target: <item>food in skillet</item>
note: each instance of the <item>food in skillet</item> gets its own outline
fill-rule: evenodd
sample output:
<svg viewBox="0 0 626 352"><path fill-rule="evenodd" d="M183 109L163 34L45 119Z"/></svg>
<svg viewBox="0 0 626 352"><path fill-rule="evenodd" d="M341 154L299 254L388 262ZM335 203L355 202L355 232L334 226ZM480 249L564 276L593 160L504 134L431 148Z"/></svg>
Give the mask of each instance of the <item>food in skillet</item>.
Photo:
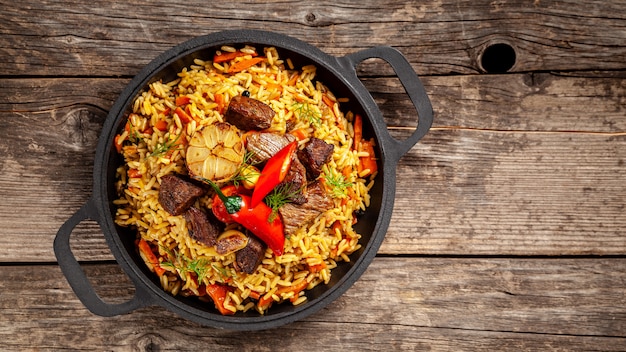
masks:
<svg viewBox="0 0 626 352"><path fill-rule="evenodd" d="M325 85L315 79L315 66L294 68L290 60L282 60L274 48L265 48L261 56L252 46L239 48L223 47L210 61L195 60L193 65L182 70L173 82L155 82L136 99L122 131L115 137L115 145L125 162L117 170L116 224L135 229L137 250L147 267L158 276L162 287L173 295L196 296L201 300L214 303L220 313L226 315L253 309L263 314L272 304L289 300L296 305L306 301L306 291L329 282L332 271L339 261L350 261L349 255L360 248L359 235L353 228L359 215L369 204L369 193L377 168L373 139L363 139L361 116L340 111L340 102Z"/></svg>

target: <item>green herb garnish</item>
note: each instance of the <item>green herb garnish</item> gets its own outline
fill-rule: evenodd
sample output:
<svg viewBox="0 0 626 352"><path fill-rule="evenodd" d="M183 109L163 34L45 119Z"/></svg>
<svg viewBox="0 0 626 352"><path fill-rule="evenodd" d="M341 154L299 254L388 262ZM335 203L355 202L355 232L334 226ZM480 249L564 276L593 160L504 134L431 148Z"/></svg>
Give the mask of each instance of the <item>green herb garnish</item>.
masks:
<svg viewBox="0 0 626 352"><path fill-rule="evenodd" d="M177 142L181 136L183 132L182 130L176 137L174 140L169 140L171 135L168 132L167 137L167 141L166 142L157 144L150 156L161 156L171 150L180 150L183 148L181 147L177 147Z"/></svg>
<svg viewBox="0 0 626 352"><path fill-rule="evenodd" d="M347 197L347 188L352 186L354 184L345 179L344 175L336 173L336 172L330 169L325 169L324 176L326 183L329 187L331 191L331 195L335 198L343 198Z"/></svg>
<svg viewBox="0 0 626 352"><path fill-rule="evenodd" d="M272 211L268 219L269 222L272 222L278 214L278 209L284 205L292 202L298 195L303 190L300 188L296 188L292 183L287 183L277 187L270 193L264 198L265 202L272 210Z"/></svg>
<svg viewBox="0 0 626 352"><path fill-rule="evenodd" d="M317 110L312 107L311 104L305 103L296 103L292 105L298 117L307 121L312 125L316 126L320 126L321 122L321 113Z"/></svg>
<svg viewBox="0 0 626 352"><path fill-rule="evenodd" d="M179 252L174 253L170 250L168 248L162 247L168 254L170 258L174 258L173 261L165 261L161 263L161 266L167 266L171 267L175 269L179 272L181 276L187 273L195 273L197 277L198 282L202 283L203 279L207 276L209 270L210 270L209 262L206 258L201 258L192 260Z"/></svg>
<svg viewBox="0 0 626 352"><path fill-rule="evenodd" d="M247 184L245 183L254 184L260 175L260 171L258 171L252 167L254 165L251 160L255 153L251 151L249 151L244 154L243 160L241 164L236 172L229 180L230 183L231 181L236 188L242 183L245 185Z"/></svg>
<svg viewBox="0 0 626 352"><path fill-rule="evenodd" d="M133 124L131 119L130 116L129 117L127 120L127 121L129 125L129 138L128 136L129 141L133 143L137 143L139 142L141 138L138 132Z"/></svg>

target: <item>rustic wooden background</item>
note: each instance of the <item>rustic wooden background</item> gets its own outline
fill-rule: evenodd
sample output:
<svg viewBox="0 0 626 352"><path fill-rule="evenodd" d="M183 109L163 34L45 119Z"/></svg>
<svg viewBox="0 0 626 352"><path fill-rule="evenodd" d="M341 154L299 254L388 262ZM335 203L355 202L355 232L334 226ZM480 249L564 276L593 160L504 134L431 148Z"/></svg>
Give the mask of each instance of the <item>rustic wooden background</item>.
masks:
<svg viewBox="0 0 626 352"><path fill-rule="evenodd" d="M257 351L282 350L626 350L626 80L626 1L402 1L271 1L246 3L193 1L24 1L0 1L0 266L0 337L6 350L187 350L207 349ZM51 244L58 229L91 195L93 158L99 133L109 108L132 76L161 52L196 35L239 28L267 29L297 37L337 57L380 44L399 48L422 79L435 110L435 122L429 134L403 158L398 167L398 192L390 229L376 259L354 288L316 315L279 329L244 334L201 327L160 308L148 307L124 316L104 318L89 313L76 298L57 266ZM72 248L101 295L114 303L132 296L133 287L115 263L96 222L84 221L72 234ZM359 65L359 75L378 103L394 135L402 136L415 125L414 110L388 65L373 59ZM506 73L487 72L482 65L485 49L500 42L515 49L516 61Z"/></svg>

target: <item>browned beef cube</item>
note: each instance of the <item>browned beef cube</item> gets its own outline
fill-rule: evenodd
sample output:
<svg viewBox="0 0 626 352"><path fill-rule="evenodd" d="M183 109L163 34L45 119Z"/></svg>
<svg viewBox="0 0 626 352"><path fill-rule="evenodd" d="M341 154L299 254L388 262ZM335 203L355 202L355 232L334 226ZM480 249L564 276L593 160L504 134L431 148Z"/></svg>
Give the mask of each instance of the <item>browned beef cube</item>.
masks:
<svg viewBox="0 0 626 352"><path fill-rule="evenodd" d="M282 135L266 132L252 132L247 135L246 140L246 149L253 154L250 158L250 162L254 164L265 162L295 139L292 135Z"/></svg>
<svg viewBox="0 0 626 352"><path fill-rule="evenodd" d="M290 199L292 203L298 204L302 204L306 202L306 199L302 192L307 182L306 173L306 169L299 160L297 156L294 154L289 170L283 181L276 187L288 187L288 193L293 195Z"/></svg>
<svg viewBox="0 0 626 352"><path fill-rule="evenodd" d="M310 223L321 213L329 209L333 206L333 201L328 196L324 188L318 180L308 185L305 192L306 202L300 205L288 203L279 208L279 212L283 220L285 235L292 235L297 229Z"/></svg>
<svg viewBox="0 0 626 352"><path fill-rule="evenodd" d="M158 197L159 202L166 211L172 215L180 215L190 207L194 203L197 198L202 196L206 193L205 189L189 181L185 180L180 176L170 174L162 177Z"/></svg>
<svg viewBox="0 0 626 352"><path fill-rule="evenodd" d="M228 108L224 116L225 121L243 130L263 130L269 128L275 113L271 107L261 101L243 96L236 96L231 99Z"/></svg>
<svg viewBox="0 0 626 352"><path fill-rule="evenodd" d="M303 149L298 151L298 157L306 169L309 179L316 179L321 174L323 165L329 161L334 150L334 145L327 143L319 138L312 137L307 143Z"/></svg>
<svg viewBox="0 0 626 352"><path fill-rule="evenodd" d="M249 234L249 240L247 245L242 249L236 252L236 261L234 262L234 266L237 271L246 273L251 274L255 271L260 264L264 256L266 248L265 244L254 236Z"/></svg>
<svg viewBox="0 0 626 352"><path fill-rule="evenodd" d="M223 229L222 223L213 216L212 213L208 213L202 210L192 206L183 214L187 223L188 231L190 237L207 246L215 246L217 238Z"/></svg>

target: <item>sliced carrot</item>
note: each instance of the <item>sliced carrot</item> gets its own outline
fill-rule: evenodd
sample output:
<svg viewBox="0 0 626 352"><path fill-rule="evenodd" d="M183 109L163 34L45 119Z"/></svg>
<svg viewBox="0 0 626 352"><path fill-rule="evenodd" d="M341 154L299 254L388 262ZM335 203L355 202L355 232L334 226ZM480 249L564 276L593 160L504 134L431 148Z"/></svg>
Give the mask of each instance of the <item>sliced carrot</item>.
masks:
<svg viewBox="0 0 626 352"><path fill-rule="evenodd" d="M258 55L255 51L255 53L245 53L240 51L236 51L234 52L226 52L222 53L219 55L214 55L213 60L214 63L220 63L224 62L229 61L237 57L248 55L250 55L254 57Z"/></svg>
<svg viewBox="0 0 626 352"><path fill-rule="evenodd" d="M359 158L360 163L359 164L359 173L369 168L369 172L362 176L367 176L372 174L377 171L377 164L374 151L374 145L372 140L368 141L361 141L361 151L366 152L370 155L368 156Z"/></svg>
<svg viewBox="0 0 626 352"><path fill-rule="evenodd" d="M192 119L190 115L181 108L179 107L177 107L174 112L180 119L182 123L189 123Z"/></svg>
<svg viewBox="0 0 626 352"><path fill-rule="evenodd" d="M325 94L323 94L322 97L322 101L331 109L333 109L335 102L329 97Z"/></svg>
<svg viewBox="0 0 626 352"><path fill-rule="evenodd" d="M326 266L326 265L323 261L322 263L314 265L309 265L309 270L311 273L315 273L319 272L327 267Z"/></svg>
<svg viewBox="0 0 626 352"><path fill-rule="evenodd" d="M354 169L350 166L345 166L342 170L342 174L346 180L349 180L353 170Z"/></svg>
<svg viewBox="0 0 626 352"><path fill-rule="evenodd" d="M338 230L341 230L341 221L337 220L331 225L331 229L335 232Z"/></svg>
<svg viewBox="0 0 626 352"><path fill-rule="evenodd" d="M215 101L217 104L217 109L220 114L223 114L225 106L224 105L225 101L223 94L218 94L215 94Z"/></svg>
<svg viewBox="0 0 626 352"><path fill-rule="evenodd" d="M190 97L186 96L178 96L177 98L176 96L175 102L176 106L180 106L188 104L190 101L191 100Z"/></svg>
<svg viewBox="0 0 626 352"><path fill-rule="evenodd" d="M275 295L280 296L284 293L293 292L293 296L289 299L293 302L298 298L300 292L305 289L308 285L308 281L303 280L299 283L294 285L282 287L276 290ZM262 309L266 309L270 306L273 301L272 295L266 298L264 294L264 296L260 297L257 303L257 306Z"/></svg>
<svg viewBox="0 0 626 352"><path fill-rule="evenodd" d="M137 169L129 169L127 173L129 178L140 178L142 176L140 171Z"/></svg>
<svg viewBox="0 0 626 352"><path fill-rule="evenodd" d="M294 73L290 78L288 82L287 83L288 86L295 86L297 80L299 76L297 73Z"/></svg>
<svg viewBox="0 0 626 352"><path fill-rule="evenodd" d="M140 239L137 244L140 254L146 263L149 264L151 270L155 272L158 276L162 276L165 272L165 269L161 267L156 255L155 255L150 246L144 239Z"/></svg>
<svg viewBox="0 0 626 352"><path fill-rule="evenodd" d="M270 295L269 297L261 296L258 301L257 304L257 306L261 309L266 310L272 304L273 300L272 296Z"/></svg>
<svg viewBox="0 0 626 352"><path fill-rule="evenodd" d="M293 130L289 133L296 137L299 141L301 141L307 138L307 132L305 128L301 128Z"/></svg>
<svg viewBox="0 0 626 352"><path fill-rule="evenodd" d="M219 312L223 315L231 315L235 313L224 306L225 301L229 291L230 291L228 287L224 285L218 284L211 284L206 286L206 290L207 294L211 297L215 305Z"/></svg>
<svg viewBox="0 0 626 352"><path fill-rule="evenodd" d="M249 59L240 61L233 64L229 67L228 72L229 73L235 73L240 72L257 64L265 60L265 57L254 57Z"/></svg>
<svg viewBox="0 0 626 352"><path fill-rule="evenodd" d="M362 118L361 115L357 114L356 113L353 125L354 130L353 149L358 151L359 147L363 134Z"/></svg>
<svg viewBox="0 0 626 352"><path fill-rule="evenodd" d="M166 131L167 129L167 122L163 120L160 120L156 122L154 127L157 129L161 131Z"/></svg>
<svg viewBox="0 0 626 352"><path fill-rule="evenodd" d="M280 92L282 92L283 88L282 85L274 83L269 83L266 85L266 89L270 91L274 91L276 90Z"/></svg>
<svg viewBox="0 0 626 352"><path fill-rule="evenodd" d="M259 300L261 296L260 297L260 293L255 291L251 291L249 294L249 297L256 300Z"/></svg>
<svg viewBox="0 0 626 352"><path fill-rule="evenodd" d="M290 299L291 302L295 302L298 298L300 292L304 290L308 285L308 282L304 279L301 283L287 287L289 288L284 291L287 292L292 292L294 293L292 297Z"/></svg>
<svg viewBox="0 0 626 352"><path fill-rule="evenodd" d="M181 136L181 138L178 138L174 144L173 147L168 150L165 155L166 158L171 158L172 154L177 150L183 150L186 144L187 144L187 140Z"/></svg>
<svg viewBox="0 0 626 352"><path fill-rule="evenodd" d="M118 153L121 153L122 151L123 143L124 141L119 134L114 137L114 144Z"/></svg>

